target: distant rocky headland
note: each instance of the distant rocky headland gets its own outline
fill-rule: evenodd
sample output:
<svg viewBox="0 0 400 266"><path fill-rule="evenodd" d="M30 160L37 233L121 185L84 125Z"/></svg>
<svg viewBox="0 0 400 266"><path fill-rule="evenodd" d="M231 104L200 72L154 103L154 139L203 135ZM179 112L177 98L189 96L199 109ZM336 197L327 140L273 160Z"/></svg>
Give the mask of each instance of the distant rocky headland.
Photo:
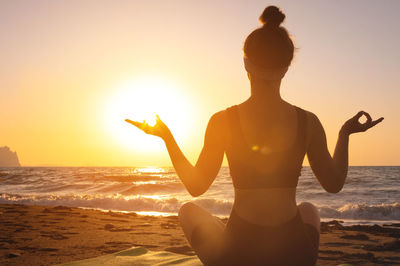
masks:
<svg viewBox="0 0 400 266"><path fill-rule="evenodd" d="M5 146L4 147L0 147L0 167L19 167L20 165L18 157L16 152L12 152L9 147Z"/></svg>

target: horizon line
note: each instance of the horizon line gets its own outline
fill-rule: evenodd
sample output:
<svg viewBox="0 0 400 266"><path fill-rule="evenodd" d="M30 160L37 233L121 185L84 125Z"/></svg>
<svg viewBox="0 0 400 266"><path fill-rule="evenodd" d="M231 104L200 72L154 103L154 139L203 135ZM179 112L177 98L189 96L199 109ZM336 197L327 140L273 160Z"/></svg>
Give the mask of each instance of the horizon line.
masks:
<svg viewBox="0 0 400 266"><path fill-rule="evenodd" d="M133 168L131 167L138 168L142 167L145 168L149 167L166 168L173 168L173 166L172 165L166 166L146 165L140 166L119 166L99 165L85 165L81 166L73 165L19 165L21 166L16 166L12 167L8 166L0 166L0 168L17 168L22 167L20 168L29 167L77 167L75 168L82 167L95 167L102 168L100 167L107 168ZM400 167L400 165L349 165L349 167ZM224 167L229 167L229 165L222 165L221 168ZM310 167L310 165L305 165L302 167Z"/></svg>

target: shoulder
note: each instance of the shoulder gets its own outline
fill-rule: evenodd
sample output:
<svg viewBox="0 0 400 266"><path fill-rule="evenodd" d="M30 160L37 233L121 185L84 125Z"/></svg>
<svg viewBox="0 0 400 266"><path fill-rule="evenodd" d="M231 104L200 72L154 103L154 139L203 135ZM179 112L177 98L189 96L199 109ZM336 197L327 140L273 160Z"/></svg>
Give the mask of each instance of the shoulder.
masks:
<svg viewBox="0 0 400 266"><path fill-rule="evenodd" d="M312 128L320 124L320 121L316 114L308 110L306 110L302 108L298 107L303 113L305 117L307 124L308 128Z"/></svg>
<svg viewBox="0 0 400 266"><path fill-rule="evenodd" d="M219 111L213 114L209 120L207 127L207 131L211 134L215 133L217 135L221 138L225 139L227 137L229 124L229 120L228 113L230 108L227 108L227 109Z"/></svg>
<svg viewBox="0 0 400 266"><path fill-rule="evenodd" d="M215 113L211 116L210 121L219 122L221 122L226 119L227 114L227 110L223 110L219 111Z"/></svg>
<svg viewBox="0 0 400 266"><path fill-rule="evenodd" d="M311 132L312 133L319 132L323 131L323 127L320 120L317 115L312 112L308 111L306 111L307 115L308 124L308 128Z"/></svg>
<svg viewBox="0 0 400 266"><path fill-rule="evenodd" d="M227 110L222 110L213 114L210 119L208 123L208 127L213 127L220 128L225 126L227 122Z"/></svg>
<svg viewBox="0 0 400 266"><path fill-rule="evenodd" d="M226 112L227 111L223 110L213 114L209 120L208 123L205 134L205 143L216 146L221 144L224 145L226 137L226 123L227 125L226 116Z"/></svg>
<svg viewBox="0 0 400 266"><path fill-rule="evenodd" d="M213 122L225 125L227 125L228 122L230 118L235 112L238 106L239 105L232 105L232 106L225 108L227 109L221 110L213 114L210 119L210 122Z"/></svg>
<svg viewBox="0 0 400 266"><path fill-rule="evenodd" d="M307 143L309 144L313 138L320 135L324 135L324 130L322 125L317 115L311 111L300 108L304 114L306 121L306 135Z"/></svg>

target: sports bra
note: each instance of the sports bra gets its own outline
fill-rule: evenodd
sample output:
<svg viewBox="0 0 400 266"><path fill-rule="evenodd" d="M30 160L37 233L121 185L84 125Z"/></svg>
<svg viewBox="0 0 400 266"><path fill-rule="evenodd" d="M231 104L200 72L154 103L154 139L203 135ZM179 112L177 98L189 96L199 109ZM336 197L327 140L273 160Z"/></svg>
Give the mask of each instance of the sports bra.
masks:
<svg viewBox="0 0 400 266"><path fill-rule="evenodd" d="M297 132L295 140L291 147L283 151L269 152L267 147L259 147L255 145L248 145L245 140L241 129L238 111L238 106L235 105L226 109L227 113L229 127L229 131L226 148L226 153L234 188L252 189L261 188L279 188L296 187L301 173L302 165L306 151L306 141L307 115L305 111L299 107L295 106L297 113Z"/></svg>

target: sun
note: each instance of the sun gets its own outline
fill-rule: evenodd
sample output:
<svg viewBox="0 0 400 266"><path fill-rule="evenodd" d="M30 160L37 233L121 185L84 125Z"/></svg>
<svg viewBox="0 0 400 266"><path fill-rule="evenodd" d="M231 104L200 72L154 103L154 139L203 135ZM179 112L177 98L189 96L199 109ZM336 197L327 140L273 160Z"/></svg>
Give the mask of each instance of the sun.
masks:
<svg viewBox="0 0 400 266"><path fill-rule="evenodd" d="M141 121L145 120L150 124L155 124L155 116L157 113L164 122L170 128L176 139L182 140L186 137L190 129L193 106L186 92L175 83L163 78L149 77L142 77L127 81L117 87L106 100L105 108L104 125L112 138L118 143L126 148L148 151L160 150L164 146L161 140L154 136L148 135L131 125L125 122L124 119L128 118L132 120Z"/></svg>

